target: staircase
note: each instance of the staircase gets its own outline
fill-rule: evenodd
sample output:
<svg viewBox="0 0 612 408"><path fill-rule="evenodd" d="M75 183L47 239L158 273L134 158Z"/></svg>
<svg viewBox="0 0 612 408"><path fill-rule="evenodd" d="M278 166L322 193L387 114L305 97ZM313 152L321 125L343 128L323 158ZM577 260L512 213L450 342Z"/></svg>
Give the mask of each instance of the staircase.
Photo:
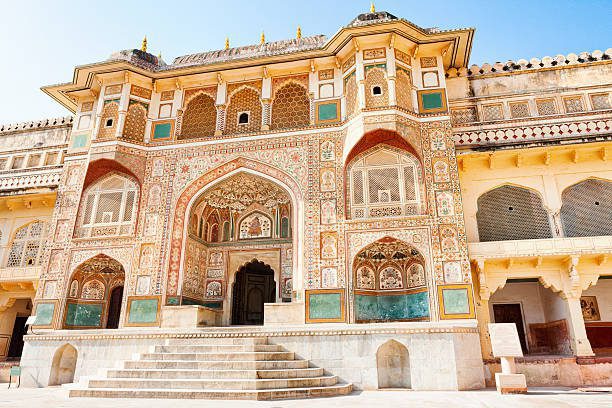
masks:
<svg viewBox="0 0 612 408"><path fill-rule="evenodd" d="M340 384L336 376L325 374L323 369L309 367L309 361L295 359L294 353L286 351L280 346L268 344L267 338L228 338L179 339L166 339L164 345L153 346L150 353L140 354L138 360L124 361L122 369L107 370L106 378L88 379L82 388L72 388L69 393L70 397L127 398L149 398L259 400L322 397L350 394L353 384Z"/></svg>

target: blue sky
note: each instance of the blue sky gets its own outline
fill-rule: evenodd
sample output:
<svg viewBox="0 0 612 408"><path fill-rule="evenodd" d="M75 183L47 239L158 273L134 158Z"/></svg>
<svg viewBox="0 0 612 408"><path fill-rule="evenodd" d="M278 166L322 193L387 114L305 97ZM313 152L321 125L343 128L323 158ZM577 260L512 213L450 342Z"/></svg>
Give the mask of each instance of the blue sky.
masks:
<svg viewBox="0 0 612 408"><path fill-rule="evenodd" d="M2 0L0 32L0 51L4 60L0 66L0 80L2 95L0 102L0 124L65 115L69 112L39 90L40 86L65 82L71 80L74 66L104 60L115 50L140 47L142 37L147 34L150 52L157 55L160 51L167 62L177 56L223 47L225 37L230 36L232 46L257 43L262 29L270 41L294 37L297 24L302 26L303 35L324 34L330 36L358 14L369 10L369 1L338 1L322 0L294 1L237 0L207 1L107 0L97 1L39 0ZM456 28L475 27L476 33L470 64L482 63L604 49L612 47L612 0L512 0L508 1L456 0L418 1L383 0L375 2L377 10L384 10L424 27Z"/></svg>

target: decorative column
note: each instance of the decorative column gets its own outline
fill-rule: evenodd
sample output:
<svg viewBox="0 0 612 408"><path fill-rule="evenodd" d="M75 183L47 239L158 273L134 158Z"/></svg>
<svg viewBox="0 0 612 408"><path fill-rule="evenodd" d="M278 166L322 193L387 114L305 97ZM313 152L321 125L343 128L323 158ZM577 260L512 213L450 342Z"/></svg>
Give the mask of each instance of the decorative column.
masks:
<svg viewBox="0 0 612 408"><path fill-rule="evenodd" d="M356 62L355 65L355 70L356 80L358 87L358 104L359 110L365 109L366 105L365 82L365 77L363 61L363 56L357 47L355 57Z"/></svg>
<svg viewBox="0 0 612 408"><path fill-rule="evenodd" d="M397 105L396 88L396 65L394 48L390 47L387 48L386 56L387 54L387 66L388 88L388 100L389 106L393 106Z"/></svg>
<svg viewBox="0 0 612 408"><path fill-rule="evenodd" d="M216 105L216 117L215 132L215 136L219 136L222 135L225 128L226 109L226 105Z"/></svg>
<svg viewBox="0 0 612 408"><path fill-rule="evenodd" d="M479 288L478 296L480 300L476 302L476 310L482 354L483 359L490 359L494 358L491 343L488 326L491 322L489 306L489 302L491 293L487 285L485 270L485 258L477 258L474 263L476 268L478 278Z"/></svg>
<svg viewBox="0 0 612 408"><path fill-rule="evenodd" d="M577 267L579 260L579 256L573 254L570 258L568 271L569 277L569 288L562 292L567 303L570 340L573 352L577 356L594 356L590 343L587 337L585 325L580 302L580 298L582 291L579 274Z"/></svg>
<svg viewBox="0 0 612 408"><path fill-rule="evenodd" d="M117 125L115 133L115 137L118 139L122 137L123 130L125 123L127 111L129 103L129 97L131 88L131 84L126 81L123 86L118 110L118 118Z"/></svg>
<svg viewBox="0 0 612 408"><path fill-rule="evenodd" d="M271 119L271 100L269 99L262 99L262 120L261 129L262 131L266 131L270 129Z"/></svg>

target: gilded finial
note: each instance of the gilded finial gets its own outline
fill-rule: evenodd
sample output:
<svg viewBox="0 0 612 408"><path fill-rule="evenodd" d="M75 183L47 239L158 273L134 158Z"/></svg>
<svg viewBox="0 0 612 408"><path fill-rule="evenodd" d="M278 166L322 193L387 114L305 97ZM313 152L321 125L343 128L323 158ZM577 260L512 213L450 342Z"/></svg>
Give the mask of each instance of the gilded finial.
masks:
<svg viewBox="0 0 612 408"><path fill-rule="evenodd" d="M297 39L301 39L302 37L301 26L298 25L296 33L296 37Z"/></svg>
<svg viewBox="0 0 612 408"><path fill-rule="evenodd" d="M230 42L229 37L226 37L225 40L225 50L228 50L230 47Z"/></svg>
<svg viewBox="0 0 612 408"><path fill-rule="evenodd" d="M370 7L370 13L374 13L376 12L374 3L372 0Z"/></svg>
<svg viewBox="0 0 612 408"><path fill-rule="evenodd" d="M161 60L162 58L162 56L161 51L158 55L158 59Z"/></svg>
<svg viewBox="0 0 612 408"><path fill-rule="evenodd" d="M145 35L142 41L141 47L141 51L146 52L147 52L147 39L146 35Z"/></svg>
<svg viewBox="0 0 612 408"><path fill-rule="evenodd" d="M266 40L265 39L265 34L263 30L260 37L260 43L261 45L265 44Z"/></svg>

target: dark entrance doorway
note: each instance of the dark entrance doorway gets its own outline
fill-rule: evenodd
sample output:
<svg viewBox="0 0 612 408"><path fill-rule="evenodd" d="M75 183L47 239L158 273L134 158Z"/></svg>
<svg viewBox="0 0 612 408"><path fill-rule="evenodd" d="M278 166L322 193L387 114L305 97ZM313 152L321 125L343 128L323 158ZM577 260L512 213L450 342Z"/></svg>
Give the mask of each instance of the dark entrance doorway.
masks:
<svg viewBox="0 0 612 408"><path fill-rule="evenodd" d="M108 309L108 316L106 328L109 329L114 329L118 328L119 324L123 294L124 286L118 286L113 288L111 292Z"/></svg>
<svg viewBox="0 0 612 408"><path fill-rule="evenodd" d="M515 323L520 341L523 354L527 354L528 351L526 343L525 329L524 329L521 306L519 303L510 303L506 304L493 304L494 323Z"/></svg>
<svg viewBox="0 0 612 408"><path fill-rule="evenodd" d="M271 303L275 302L276 296L276 283L274 280L274 272L270 266L256 260L254 260L249 263L241 267L236 274L236 279L233 286L232 317L232 324L237 325L262 325L264 320L264 303Z"/></svg>
<svg viewBox="0 0 612 408"><path fill-rule="evenodd" d="M17 358L21 357L22 352L24 344L23 337L26 333L25 325L28 317L17 316L15 320L10 343L9 349L7 357L10 358Z"/></svg>

